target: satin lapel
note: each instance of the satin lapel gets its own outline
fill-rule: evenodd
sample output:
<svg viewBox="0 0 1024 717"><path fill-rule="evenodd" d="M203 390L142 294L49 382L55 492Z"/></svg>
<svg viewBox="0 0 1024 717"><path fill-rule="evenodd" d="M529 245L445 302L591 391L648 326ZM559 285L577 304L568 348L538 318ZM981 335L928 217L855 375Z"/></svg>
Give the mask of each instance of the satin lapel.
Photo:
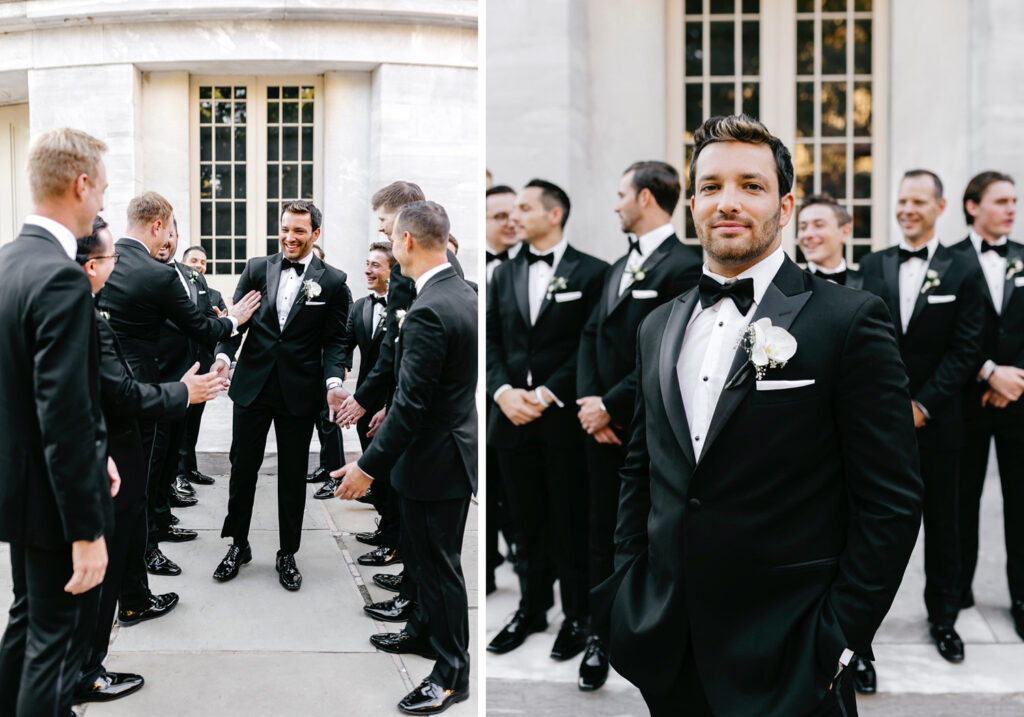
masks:
<svg viewBox="0 0 1024 717"><path fill-rule="evenodd" d="M968 237L966 246L959 250L963 253L965 261L971 262L973 267L983 274L978 254L969 238ZM990 291L987 281L983 281L983 294L987 299L991 309L995 311L994 301ZM1005 307L1005 301L1007 297L1006 287L1003 294L1004 302L1003 306ZM956 252L955 247L950 250ZM954 246L960 247L959 244Z"/></svg>
<svg viewBox="0 0 1024 717"><path fill-rule="evenodd" d="M797 291L802 284L801 277L802 272L797 266L787 259L773 281L768 287L750 323L754 323L761 318L769 318L773 326L788 330L812 293L808 290L788 295L778 285ZM737 347L729 373L729 377L716 405L698 462L705 456L733 413L754 384L751 378L754 374L745 346ZM791 269L795 269L799 274L793 275Z"/></svg>
<svg viewBox="0 0 1024 717"><path fill-rule="evenodd" d="M890 310L897 336L901 336L903 332L900 307L899 278L899 252L893 251L882 256L883 281L886 288L886 295L884 299Z"/></svg>
<svg viewBox="0 0 1024 717"><path fill-rule="evenodd" d="M373 324L374 303L369 296L363 301L362 312L362 319L364 328L364 332L368 340L372 340L375 336L377 327Z"/></svg>
<svg viewBox="0 0 1024 717"><path fill-rule="evenodd" d="M268 258L266 272L266 288L267 304L265 316L268 317L268 323L271 324L275 332L280 332L281 328L279 323L276 305L281 273L281 261L282 255L279 253Z"/></svg>
<svg viewBox="0 0 1024 717"><path fill-rule="evenodd" d="M672 303L672 309L662 335L659 358L659 379L663 403L673 432L691 466L696 462L692 444L689 433L688 419L685 413L677 371L677 365L687 324L697 301L698 293L694 288Z"/></svg>
<svg viewBox="0 0 1024 717"><path fill-rule="evenodd" d="M610 315L615 308L621 303L621 297L618 292L619 287L624 270L628 259L628 255L620 258L612 267L609 271L605 287L604 298L606 305L606 315ZM625 296L627 292L623 292L622 296Z"/></svg>
<svg viewBox="0 0 1024 717"><path fill-rule="evenodd" d="M191 281L190 278L191 270L189 270L187 274L185 265L175 262L175 267L185 280L185 283L188 290L191 301L196 305L198 302L198 288L196 283Z"/></svg>
<svg viewBox="0 0 1024 717"><path fill-rule="evenodd" d="M307 300L306 292L303 287L307 281L317 281L323 274L325 269L323 264L314 258L301 277L302 281L302 285L300 285L300 292L293 303L281 333L283 334Z"/></svg>
<svg viewBox="0 0 1024 717"><path fill-rule="evenodd" d="M567 287L566 291L580 290L570 285L570 281L571 275L579 261L578 253L576 253L571 246L566 249L552 277L552 281L555 277L561 277L565 278ZM550 295L546 293L538 312L537 320L534 324L539 323L549 306L554 302Z"/></svg>
<svg viewBox="0 0 1024 717"><path fill-rule="evenodd" d="M951 251L940 245L937 249L926 271L934 271L938 274L940 286L946 272L953 263L953 257ZM934 287L923 294L919 291L908 327L907 333L909 333L912 326L927 302L927 296L931 294L935 289Z"/></svg>
<svg viewBox="0 0 1024 717"><path fill-rule="evenodd" d="M529 305L529 278L528 271L529 265L525 258L521 258L518 254L512 265L512 280L514 297L526 327L531 327ZM521 249L520 254L527 250Z"/></svg>
<svg viewBox="0 0 1024 717"><path fill-rule="evenodd" d="M1020 272L1012 275L1004 280L1004 288L1003 292L1001 314L1006 311L1009 302L1016 287L1015 279L1019 277L1024 277L1024 272ZM1007 267L1016 258L1024 262L1024 247L1019 246L1008 240L1007 261Z"/></svg>

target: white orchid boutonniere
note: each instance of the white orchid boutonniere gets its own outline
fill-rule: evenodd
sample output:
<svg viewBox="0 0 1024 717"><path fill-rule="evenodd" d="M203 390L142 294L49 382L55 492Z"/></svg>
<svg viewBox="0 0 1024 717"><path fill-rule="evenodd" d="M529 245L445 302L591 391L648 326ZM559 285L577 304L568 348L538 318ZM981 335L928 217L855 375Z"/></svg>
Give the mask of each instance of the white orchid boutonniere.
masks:
<svg viewBox="0 0 1024 717"><path fill-rule="evenodd" d="M930 269L926 272L924 281L920 293L924 294L931 289L940 284L940 278L936 270Z"/></svg>
<svg viewBox="0 0 1024 717"><path fill-rule="evenodd" d="M755 371L757 380L762 380L768 368L782 368L796 352L797 342L795 338L783 328L772 325L771 320L767 317L758 320L747 327L743 338L743 342Z"/></svg>
<svg viewBox="0 0 1024 717"><path fill-rule="evenodd" d="M1019 257L1014 257L1012 260L1008 261L1007 266L1006 280L1010 279L1016 274L1024 271L1024 264Z"/></svg>
<svg viewBox="0 0 1024 717"><path fill-rule="evenodd" d="M395 311L395 315L398 325L399 329L400 329L408 311L402 309L398 309Z"/></svg>
<svg viewBox="0 0 1024 717"><path fill-rule="evenodd" d="M303 282L303 288L307 300L313 300L321 294L322 290L321 286L315 280L308 280Z"/></svg>
<svg viewBox="0 0 1024 717"><path fill-rule="evenodd" d="M627 274L630 278L631 283L637 283L645 280L646 274L642 266L643 265L628 265L626 269Z"/></svg>
<svg viewBox="0 0 1024 717"><path fill-rule="evenodd" d="M110 318L110 313L107 311L103 310L99 312L102 319L109 322Z"/></svg>
<svg viewBox="0 0 1024 717"><path fill-rule="evenodd" d="M194 284L198 281L199 277L199 275L197 271L196 270L192 270L189 277L189 281Z"/></svg>
<svg viewBox="0 0 1024 717"><path fill-rule="evenodd" d="M550 300L553 294L563 291L567 288L567 282L565 277L559 276L554 276L549 283L546 293L546 298Z"/></svg>

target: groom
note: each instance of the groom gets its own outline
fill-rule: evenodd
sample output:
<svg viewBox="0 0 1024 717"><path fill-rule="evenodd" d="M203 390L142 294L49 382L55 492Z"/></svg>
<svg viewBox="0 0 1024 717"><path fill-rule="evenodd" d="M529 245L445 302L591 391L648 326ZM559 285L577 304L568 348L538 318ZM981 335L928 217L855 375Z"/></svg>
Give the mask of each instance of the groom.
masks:
<svg viewBox="0 0 1024 717"><path fill-rule="evenodd" d="M792 165L789 151L757 121L744 115L710 118L698 130L690 169L691 209L707 260L699 286L652 312L639 329L637 365L639 389L621 488L614 575L594 591L610 608L610 656L613 667L639 687L653 715L710 715L721 717L856 714L855 700L841 672L854 653L870 656L871 639L892 603L920 526L921 484L906 378L885 304L873 296L841 287L800 270L782 251L780 230L793 216ZM773 329L745 341L751 322L769 319ZM748 356L763 359L766 337L769 364L755 367ZM810 432L821 439L807 444Z"/></svg>

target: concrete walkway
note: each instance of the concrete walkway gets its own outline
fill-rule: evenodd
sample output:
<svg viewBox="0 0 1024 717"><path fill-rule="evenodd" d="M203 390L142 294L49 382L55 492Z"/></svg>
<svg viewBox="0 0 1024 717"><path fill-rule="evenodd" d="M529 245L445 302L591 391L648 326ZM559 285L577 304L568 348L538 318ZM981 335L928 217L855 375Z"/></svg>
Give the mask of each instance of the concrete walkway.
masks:
<svg viewBox="0 0 1024 717"><path fill-rule="evenodd" d="M982 506L981 552L974 587L977 606L961 613L956 626L965 642L965 662L954 666L941 658L929 638L922 595L924 586L922 537L918 542L894 605L873 642L880 688L877 695L857 698L860 715L909 717L1018 716L1024 714L1024 643L1016 634L1009 613L1000 485L993 461L989 468ZM547 657L563 618L557 605L549 614L548 632L529 637L520 649L505 655L487 655L487 714L492 715L549 715L561 717L640 717L648 714L637 690L613 672L604 688L593 693L582 693L575 687L580 657L561 664ZM518 589L515 575L507 564L497 571L498 590L486 600L486 640L494 636L518 605Z"/></svg>

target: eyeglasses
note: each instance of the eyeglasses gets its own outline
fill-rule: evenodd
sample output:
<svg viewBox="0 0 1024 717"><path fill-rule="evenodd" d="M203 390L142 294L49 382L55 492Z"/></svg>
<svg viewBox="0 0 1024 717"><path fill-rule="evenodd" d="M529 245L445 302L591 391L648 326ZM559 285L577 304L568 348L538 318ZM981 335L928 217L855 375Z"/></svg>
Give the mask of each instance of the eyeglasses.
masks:
<svg viewBox="0 0 1024 717"><path fill-rule="evenodd" d="M92 256L88 258L91 260L111 259L115 265L118 261L120 256L119 252L111 255Z"/></svg>

